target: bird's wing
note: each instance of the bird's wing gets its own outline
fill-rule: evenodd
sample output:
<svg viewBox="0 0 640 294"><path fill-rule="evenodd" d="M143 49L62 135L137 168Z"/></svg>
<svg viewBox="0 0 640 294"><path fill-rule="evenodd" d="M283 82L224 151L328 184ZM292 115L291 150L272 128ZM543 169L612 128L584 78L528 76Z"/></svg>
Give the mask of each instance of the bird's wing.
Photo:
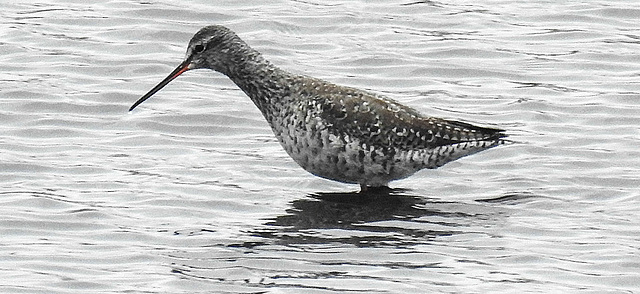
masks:
<svg viewBox="0 0 640 294"><path fill-rule="evenodd" d="M402 105L391 99L356 89L342 87L340 92L330 92L318 93L318 101L324 101L323 109L320 113L322 119L330 123L332 129L336 132L357 138L366 138L367 143L387 147L400 147L404 149L422 149L475 141L493 141L506 136L501 129L480 127L461 122L430 117L425 117L412 108Z"/></svg>

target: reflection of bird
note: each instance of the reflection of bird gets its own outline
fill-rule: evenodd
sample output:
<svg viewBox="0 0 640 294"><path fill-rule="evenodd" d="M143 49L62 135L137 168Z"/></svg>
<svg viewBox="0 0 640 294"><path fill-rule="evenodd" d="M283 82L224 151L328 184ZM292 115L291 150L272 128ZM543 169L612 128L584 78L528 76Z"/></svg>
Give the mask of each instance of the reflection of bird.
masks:
<svg viewBox="0 0 640 294"><path fill-rule="evenodd" d="M342 244L364 248L373 247L377 248L389 246L395 248L423 244L427 241L443 236L451 236L470 232L469 223L489 227L496 215L501 215L494 207L471 203L447 202L416 195L407 195L403 189L376 189L357 193L315 193L291 202L291 207L283 214L267 220L266 226L258 227L250 231L252 236L263 237L261 245L270 243L283 244ZM239 246L256 246L245 243Z"/></svg>
<svg viewBox="0 0 640 294"><path fill-rule="evenodd" d="M339 86L316 78L292 74L273 65L230 30L221 26L206 26L193 36L187 49L187 57L172 73L135 103L130 110L132 110L182 73L190 69L207 68L225 74L248 95L264 116L287 153L304 169L317 176L342 182L360 184L362 189L386 186L390 181L404 178L424 168L436 168L448 162L504 143L504 130L476 126L466 123L423 116L413 109L385 97L350 87Z"/></svg>

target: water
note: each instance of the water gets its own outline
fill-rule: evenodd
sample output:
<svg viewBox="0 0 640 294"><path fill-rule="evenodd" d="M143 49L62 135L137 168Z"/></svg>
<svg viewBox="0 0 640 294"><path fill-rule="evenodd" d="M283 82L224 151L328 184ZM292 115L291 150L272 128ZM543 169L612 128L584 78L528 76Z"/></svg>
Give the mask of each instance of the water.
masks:
<svg viewBox="0 0 640 294"><path fill-rule="evenodd" d="M535 293L630 293L640 291L639 223L640 126L640 9L625 1L487 1L483 2L389 1L373 4L363 1L216 1L97 2L44 0L5 3L1 12L0 69L0 293ZM188 40L200 27L210 24L225 24L281 68L388 95L427 114L506 128L517 144L499 147L393 183L393 195L362 197L349 193L358 187L323 180L307 174L288 158L251 102L225 76L209 71L189 71L130 114L126 109L180 63Z"/></svg>

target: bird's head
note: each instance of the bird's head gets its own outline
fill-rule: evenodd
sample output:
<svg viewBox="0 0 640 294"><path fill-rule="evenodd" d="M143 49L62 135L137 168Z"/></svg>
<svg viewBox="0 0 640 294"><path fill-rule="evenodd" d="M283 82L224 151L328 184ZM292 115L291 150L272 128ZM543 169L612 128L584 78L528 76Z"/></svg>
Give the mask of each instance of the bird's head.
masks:
<svg viewBox="0 0 640 294"><path fill-rule="evenodd" d="M249 57L255 52L232 31L224 26L214 25L202 28L191 39L187 48L186 57L183 62L179 65L163 80L137 101L130 107L130 111L146 100L184 72L192 69L207 68L220 72L227 75L239 64L245 59Z"/></svg>

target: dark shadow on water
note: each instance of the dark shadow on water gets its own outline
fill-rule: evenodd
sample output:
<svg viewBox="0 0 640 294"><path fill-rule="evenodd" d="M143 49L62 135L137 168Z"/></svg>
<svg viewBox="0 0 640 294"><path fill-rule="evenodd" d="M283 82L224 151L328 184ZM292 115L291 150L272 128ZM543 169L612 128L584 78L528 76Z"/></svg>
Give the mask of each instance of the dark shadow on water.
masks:
<svg viewBox="0 0 640 294"><path fill-rule="evenodd" d="M244 247L251 247L264 244L317 244L340 243L356 245L360 247L381 246L401 246L427 242L439 237L468 233L482 233L483 229L504 219L506 209L494 204L506 197L498 196L495 201L489 200L457 202L412 195L410 190L396 189L387 189L377 191L346 193L327 193L321 192L310 194L305 198L293 201L285 214L268 220L264 226L251 232L253 236L261 237L266 239L264 243L238 245ZM511 200L518 197L512 195L507 198Z"/></svg>
<svg viewBox="0 0 640 294"><path fill-rule="evenodd" d="M500 231L500 226L508 216L512 206L537 196L514 193L476 200L461 196L455 198L464 200L448 201L416 195L410 190L390 189L360 193L313 193L291 202L286 211L245 232L249 234L228 242L220 242L216 239L209 247L223 246L234 250L221 252L217 249L209 251L171 250L172 272L184 278L225 284L229 286L243 285L260 291L247 293L268 293L259 290L280 285L277 280L289 287L335 293L352 292L347 289L336 289L334 281L325 286L318 283L318 279L362 278L365 282L368 277L348 272L353 267L388 269L443 268L439 262L406 262L404 257L394 258L394 254L427 252L431 246L454 246L452 255L461 250L473 251L473 239L480 239L480 246L492 246L484 240L493 239ZM370 252L374 254L372 260L367 259ZM380 292L362 290L356 293ZM465 258L463 262L476 262ZM249 279L253 275L262 279ZM373 275L372 280L380 280Z"/></svg>

